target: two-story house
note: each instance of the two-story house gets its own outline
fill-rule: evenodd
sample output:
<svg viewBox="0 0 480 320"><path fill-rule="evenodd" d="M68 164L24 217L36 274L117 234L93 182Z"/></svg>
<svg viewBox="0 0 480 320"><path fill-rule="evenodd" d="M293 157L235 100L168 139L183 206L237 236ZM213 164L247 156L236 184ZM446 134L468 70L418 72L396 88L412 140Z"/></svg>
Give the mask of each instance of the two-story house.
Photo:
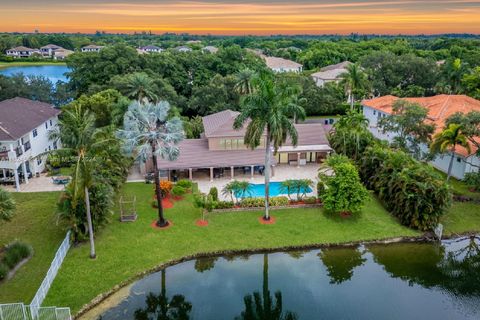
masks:
<svg viewBox="0 0 480 320"><path fill-rule="evenodd" d="M41 56L41 51L37 49L34 49L22 46L19 46L6 50L6 55L15 58L28 58L35 55Z"/></svg>
<svg viewBox="0 0 480 320"><path fill-rule="evenodd" d="M164 51L164 49L160 47L152 45L147 45L149 46L145 46L138 49L146 53L159 53Z"/></svg>
<svg viewBox="0 0 480 320"><path fill-rule="evenodd" d="M20 185L21 181L28 183L29 177L35 176L45 170L46 152L60 147L57 142L50 141L48 137L48 132L57 126L60 111L49 104L22 98L14 98L0 102L0 183L10 183L15 184L17 190L20 190Z"/></svg>
<svg viewBox="0 0 480 320"><path fill-rule="evenodd" d="M262 173L265 160L265 136L259 147L251 151L244 143L245 127L239 130L233 130L233 124L235 119L240 113L230 110L226 110L202 118L204 130L201 139L185 139L179 144L180 154L177 160L169 161L159 158L158 167L170 177L172 171L183 171L188 178L193 179L193 172L201 170L209 171L211 181L215 176L215 171L228 172L233 180L236 169L250 172L253 179L255 172ZM298 134L298 144L294 147L289 139L274 155L273 149L270 152L272 168L281 164L285 165L302 166L308 163L320 163L332 150L329 145L323 125L318 123L310 124L295 124Z"/></svg>
<svg viewBox="0 0 480 320"><path fill-rule="evenodd" d="M438 95L431 97L405 98L402 99L413 103L417 103L428 109L427 122L435 125L435 133L441 132L445 126L445 121L452 115L458 112L465 113L476 111L480 112L480 101L464 95ZM397 133L395 132L384 132L378 125L379 120L393 113L393 103L401 98L390 95L363 101L362 103L364 116L369 120L369 129L375 137L392 142ZM469 152L461 146L457 146L455 152L455 158L452 168L452 176L458 179L464 179L465 173L472 172L476 172L480 166L480 158L475 154L477 149L473 143L470 143L471 150ZM452 152L446 154L438 155L434 160L430 162L433 166L447 174ZM421 145L421 152L428 153L428 145Z"/></svg>
<svg viewBox="0 0 480 320"><path fill-rule="evenodd" d="M66 50L60 46L53 44L49 44L45 46L42 46L40 49L42 56L52 58L57 50Z"/></svg>
<svg viewBox="0 0 480 320"><path fill-rule="evenodd" d="M104 47L104 46L93 45L89 45L81 48L81 52L97 52L97 53L101 51Z"/></svg>

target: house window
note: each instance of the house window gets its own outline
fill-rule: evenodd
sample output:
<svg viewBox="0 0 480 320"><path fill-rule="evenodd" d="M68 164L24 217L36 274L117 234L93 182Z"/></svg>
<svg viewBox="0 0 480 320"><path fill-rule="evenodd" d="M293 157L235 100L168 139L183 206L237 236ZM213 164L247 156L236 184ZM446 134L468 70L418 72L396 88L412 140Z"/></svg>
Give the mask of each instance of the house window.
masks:
<svg viewBox="0 0 480 320"><path fill-rule="evenodd" d="M48 122L45 123L45 128L48 129Z"/></svg>
<svg viewBox="0 0 480 320"><path fill-rule="evenodd" d="M42 161L40 158L37 158L37 165L41 165Z"/></svg>
<svg viewBox="0 0 480 320"><path fill-rule="evenodd" d="M37 129L34 129L32 133L33 135L33 137L37 137L38 134Z"/></svg>
<svg viewBox="0 0 480 320"><path fill-rule="evenodd" d="M457 157L457 162L461 163L460 162L463 160L459 157Z"/></svg>
<svg viewBox="0 0 480 320"><path fill-rule="evenodd" d="M54 150L58 149L57 148L57 142L55 141L54 140L53 145Z"/></svg>
<svg viewBox="0 0 480 320"><path fill-rule="evenodd" d="M373 115L376 115L376 110L373 110Z"/></svg>
<svg viewBox="0 0 480 320"><path fill-rule="evenodd" d="M50 122L50 126L54 125L52 124L52 120L48 121Z"/></svg>

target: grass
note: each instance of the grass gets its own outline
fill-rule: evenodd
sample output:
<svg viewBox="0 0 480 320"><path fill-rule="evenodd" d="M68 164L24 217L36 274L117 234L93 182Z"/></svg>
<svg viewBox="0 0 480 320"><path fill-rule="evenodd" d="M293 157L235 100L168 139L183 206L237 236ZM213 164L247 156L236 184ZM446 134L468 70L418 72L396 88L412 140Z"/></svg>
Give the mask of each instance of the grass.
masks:
<svg viewBox="0 0 480 320"><path fill-rule="evenodd" d="M16 240L30 244L34 249L33 257L25 265L20 268L11 280L0 283L0 302L3 303L23 301L29 303L40 285L48 269L58 247L65 236L65 232L60 226L56 225L55 209L55 205L59 195L58 191L45 193L13 193L17 206L15 215L10 222L0 222L0 245L4 246Z"/></svg>
<svg viewBox="0 0 480 320"><path fill-rule="evenodd" d="M124 193L137 196L138 221L131 223L120 223L116 212L111 224L96 236L96 246L98 258L92 261L88 257L90 247L86 244L70 250L65 261L50 290L44 305L69 306L74 313L99 294L145 270L149 269L171 260L195 253L226 250L262 248L328 243L335 243L403 236L415 236L419 233L399 225L397 221L388 214L375 198L370 199L365 209L358 216L347 219L325 214L322 209L279 210L272 213L277 219L276 225L259 225L258 218L261 212L223 213L210 214L208 228L196 227L195 222L200 216L200 210L192 206L192 195L187 195L183 201L176 202L173 208L166 210L167 218L173 222L173 227L166 230L156 230L151 228L150 223L156 219L156 211L150 206L153 193L152 185L137 183L130 183L125 186Z"/></svg>
<svg viewBox="0 0 480 320"><path fill-rule="evenodd" d="M13 61L15 62L0 62L0 69L8 68L9 67L28 66L33 66L52 65L67 65L65 64L67 63L63 62L45 61L31 62Z"/></svg>
<svg viewBox="0 0 480 320"><path fill-rule="evenodd" d="M449 236L459 234L470 232L480 232L480 205L475 203L469 202L454 202L448 212L442 217L441 222L444 226L444 234Z"/></svg>

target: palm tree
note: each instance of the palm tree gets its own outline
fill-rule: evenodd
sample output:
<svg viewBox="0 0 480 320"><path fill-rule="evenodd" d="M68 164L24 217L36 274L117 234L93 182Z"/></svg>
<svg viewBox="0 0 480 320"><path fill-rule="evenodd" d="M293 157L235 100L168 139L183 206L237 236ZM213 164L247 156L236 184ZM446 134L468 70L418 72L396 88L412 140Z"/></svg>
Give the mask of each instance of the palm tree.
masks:
<svg viewBox="0 0 480 320"><path fill-rule="evenodd" d="M164 217L162 202L162 193L160 188L159 173L157 158L159 156L163 159L173 161L177 159L179 155L178 143L184 138L182 121L177 117L168 119L170 104L165 101L154 104L147 102L141 103L137 101L130 105L124 117L124 129L119 131L119 137L123 139L126 152L145 162L146 160L151 158L153 162L155 179L155 189L158 207L158 217L157 226L162 227L168 226L168 222Z"/></svg>
<svg viewBox="0 0 480 320"><path fill-rule="evenodd" d="M351 64L346 67L347 71L340 75L341 80L340 83L344 86L346 94L348 95L352 111L354 107L355 98L355 94L357 90L364 90L367 86L367 77L365 73L361 69L359 65L355 64Z"/></svg>
<svg viewBox="0 0 480 320"><path fill-rule="evenodd" d="M370 134L368 130L368 120L362 113L355 110L349 110L346 114L339 119L333 126L334 130L332 134L334 138L331 142L333 148L346 155L352 156L356 160L361 150L363 140L369 140Z"/></svg>
<svg viewBox="0 0 480 320"><path fill-rule="evenodd" d="M253 92L242 99L242 111L237 117L234 122L234 129L241 129L246 122L247 124L244 140L246 145L253 149L265 142L265 212L264 219L269 221L269 195L270 167L272 152L272 146L275 153L282 144L290 137L293 145L297 146L298 135L295 127L288 115L296 114L301 119L305 117L305 112L303 108L293 102L299 93L299 88L276 83L273 74L262 72L259 76L252 79Z"/></svg>
<svg viewBox="0 0 480 320"><path fill-rule="evenodd" d="M155 84L153 79L145 73L141 72L137 72L129 75L127 79L126 88L126 95L130 98L136 99L137 101L141 101L144 99L151 101L156 101L158 98L154 91Z"/></svg>
<svg viewBox="0 0 480 320"><path fill-rule="evenodd" d="M468 142L468 138L463 134L463 126L456 124L450 124L447 128L440 132L435 135L432 143L429 149L433 152L437 152L444 153L448 151L451 152L451 157L448 169L447 182L448 182L450 178L457 145L464 147L470 154L470 146Z"/></svg>
<svg viewBox="0 0 480 320"><path fill-rule="evenodd" d="M255 75L254 71L247 68L238 72L235 76L236 79L234 88L241 94L243 95L247 95L252 93L252 79Z"/></svg>
<svg viewBox="0 0 480 320"><path fill-rule="evenodd" d="M9 192L1 188L0 189L0 220L6 220L6 221L10 220L14 213L15 209L15 202Z"/></svg>
<svg viewBox="0 0 480 320"><path fill-rule="evenodd" d="M95 127L95 115L86 109L80 104L75 104L72 109L67 109L63 112L57 129L49 133L49 140L60 140L64 148L54 151L56 153L66 153L74 156L76 162L74 166L73 175L70 187L72 191L72 203L75 208L79 199L84 198L90 244L90 256L92 259L96 258L92 220L91 213L89 190L93 184L95 167L98 166L98 155L108 149L111 144L111 139L104 137L103 132Z"/></svg>

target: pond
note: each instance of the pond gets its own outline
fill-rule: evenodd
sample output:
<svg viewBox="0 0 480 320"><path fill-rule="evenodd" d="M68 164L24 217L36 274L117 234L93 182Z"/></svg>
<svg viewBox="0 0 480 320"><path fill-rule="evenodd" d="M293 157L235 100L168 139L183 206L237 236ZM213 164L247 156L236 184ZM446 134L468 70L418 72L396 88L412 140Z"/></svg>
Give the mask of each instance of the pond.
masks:
<svg viewBox="0 0 480 320"><path fill-rule="evenodd" d="M441 244L427 243L410 243L331 248L304 251L205 258L178 264L147 276L114 295L86 316L90 319L238 319L281 319L285 320L302 319L480 319L480 237L445 241Z"/></svg>
<svg viewBox="0 0 480 320"><path fill-rule="evenodd" d="M65 73L69 72L69 68L64 65L40 65L36 66L32 65L26 66L16 66L8 67L0 69L0 74L7 76L11 76L15 74L22 73L26 76L43 76L47 78L55 84L59 81L68 82L68 79L65 75Z"/></svg>

